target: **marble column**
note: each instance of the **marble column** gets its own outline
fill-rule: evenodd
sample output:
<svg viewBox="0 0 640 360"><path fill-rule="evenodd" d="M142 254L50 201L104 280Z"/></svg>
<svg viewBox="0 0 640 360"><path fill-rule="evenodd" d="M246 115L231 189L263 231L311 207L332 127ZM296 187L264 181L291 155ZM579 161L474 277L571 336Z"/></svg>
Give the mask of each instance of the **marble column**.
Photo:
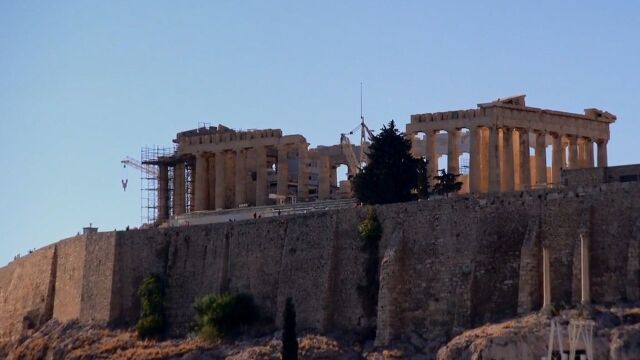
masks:
<svg viewBox="0 0 640 360"><path fill-rule="evenodd" d="M453 174L459 174L459 143L458 145L459 139L459 130L454 128L448 130L448 168L447 172Z"/></svg>
<svg viewBox="0 0 640 360"><path fill-rule="evenodd" d="M416 137L417 133L408 133L405 135L411 143L411 147L410 151L412 155L415 159L419 157L418 145L417 147L418 138Z"/></svg>
<svg viewBox="0 0 640 360"><path fill-rule="evenodd" d="M480 152L481 156L480 165L481 163L480 190L481 192L485 193L489 191L489 151L488 153L489 145L489 129L485 127L480 127L479 131L481 135L480 138Z"/></svg>
<svg viewBox="0 0 640 360"><path fill-rule="evenodd" d="M588 168L593 168L595 164L594 163L594 151L593 142L591 138L585 138L585 167Z"/></svg>
<svg viewBox="0 0 640 360"><path fill-rule="evenodd" d="M225 209L225 197L226 183L225 179L226 167L226 153L222 151L215 154L215 175L216 179L215 188L215 209Z"/></svg>
<svg viewBox="0 0 640 360"><path fill-rule="evenodd" d="M428 161L428 171L429 181L433 183L433 178L438 175L438 156L436 150L437 135L437 131L433 130L427 130L425 137L425 155Z"/></svg>
<svg viewBox="0 0 640 360"><path fill-rule="evenodd" d="M587 167L586 146L585 138L578 138L577 140L578 156L578 167L581 168L585 168Z"/></svg>
<svg viewBox="0 0 640 360"><path fill-rule="evenodd" d="M514 159L513 128L508 128L504 127L503 130L503 147L504 151L503 156L504 160L502 189L506 192L515 190L514 173L515 172L514 165Z"/></svg>
<svg viewBox="0 0 640 360"><path fill-rule="evenodd" d="M598 162L597 166L600 167L607 167L608 165L607 150L607 144L608 140L604 139L603 140L599 140L597 143L597 152Z"/></svg>
<svg viewBox="0 0 640 360"><path fill-rule="evenodd" d="M308 199L309 195L309 168L308 147L308 143L298 144L298 189L297 193L298 201L304 201Z"/></svg>
<svg viewBox="0 0 640 360"><path fill-rule="evenodd" d="M474 126L469 129L470 143L470 159L469 166L470 164L469 175L469 188L471 193L479 193L481 190L481 153L480 128Z"/></svg>
<svg viewBox="0 0 640 360"><path fill-rule="evenodd" d="M161 163L157 166L159 167L158 180L158 211L157 215L156 220L162 221L169 218L169 206L168 169L168 165L164 163Z"/></svg>
<svg viewBox="0 0 640 360"><path fill-rule="evenodd" d="M261 206L266 205L267 201L268 182L267 169L267 161L266 148L263 146L258 146L255 148L256 174L256 206Z"/></svg>
<svg viewBox="0 0 640 360"><path fill-rule="evenodd" d="M209 203L208 210L215 210L215 183L216 178L215 155L213 155L208 157L208 186L209 200L208 205Z"/></svg>
<svg viewBox="0 0 640 360"><path fill-rule="evenodd" d="M246 181L247 177L246 164L246 149L236 149L235 180L235 206L238 207L241 205L246 203Z"/></svg>
<svg viewBox="0 0 640 360"><path fill-rule="evenodd" d="M209 197L208 190L208 181L207 177L208 173L208 160L205 154L200 153L196 155L196 162L195 185L195 211L200 211L208 209L208 204Z"/></svg>
<svg viewBox="0 0 640 360"><path fill-rule="evenodd" d="M174 215L180 215L185 213L185 163L181 161L176 163L174 170Z"/></svg>
<svg viewBox="0 0 640 360"><path fill-rule="evenodd" d="M553 139L552 150L552 183L556 186L560 184L561 180L561 172L563 165L564 149L562 145L562 137L558 134L555 133L551 135Z"/></svg>
<svg viewBox="0 0 640 360"><path fill-rule="evenodd" d="M330 160L328 156L320 156L318 160L319 181L318 196L318 200L324 200L329 199L330 195L330 184L331 178Z"/></svg>
<svg viewBox="0 0 640 360"><path fill-rule="evenodd" d="M546 186L547 182L547 173L546 150L546 132L541 131L537 131L536 134L535 155L536 175L536 185L541 186Z"/></svg>
<svg viewBox="0 0 640 360"><path fill-rule="evenodd" d="M569 163L568 165L569 169L575 169L579 168L578 156L577 137L573 135L569 135L571 136L567 136L569 140Z"/></svg>
<svg viewBox="0 0 640 360"><path fill-rule="evenodd" d="M530 188L531 184L531 176L529 144L529 129L519 129L520 135L519 144L520 142L520 152L519 150L520 158L520 190L526 190Z"/></svg>
<svg viewBox="0 0 640 360"><path fill-rule="evenodd" d="M288 196L288 145L279 145L277 151L277 194L281 196Z"/></svg>
<svg viewBox="0 0 640 360"><path fill-rule="evenodd" d="M488 151L488 171L489 169L488 178L488 192L500 192L501 186L500 160L499 143L499 128L496 126L489 128Z"/></svg>

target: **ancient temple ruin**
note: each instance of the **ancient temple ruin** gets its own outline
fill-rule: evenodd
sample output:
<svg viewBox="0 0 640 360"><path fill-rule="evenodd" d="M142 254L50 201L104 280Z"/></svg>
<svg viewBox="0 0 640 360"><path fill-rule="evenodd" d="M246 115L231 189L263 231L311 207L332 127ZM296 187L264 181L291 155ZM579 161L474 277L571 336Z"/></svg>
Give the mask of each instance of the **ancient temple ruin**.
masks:
<svg viewBox="0 0 640 360"><path fill-rule="evenodd" d="M406 127L405 136L412 141L413 156L429 158L429 175L437 175L439 158L447 156L446 170L451 173L462 173L463 192L475 193L521 191L535 188L560 186L561 172L568 169L603 168L607 166L607 143L609 139L609 127L617 118L608 112L592 108L578 114L525 106L525 94L480 104L474 109L412 115ZM176 147L174 152L146 162L157 166L157 220L163 221L171 216L200 211L229 209L289 203L348 198L352 195L349 181L338 182L336 170L340 165L347 165L350 175L357 173L361 164L355 156L366 143L356 146L348 143L310 148L306 138L300 134L285 135L281 129L236 130L220 125L216 127L206 126L178 133L174 142ZM460 163L464 152L469 162Z"/></svg>
<svg viewBox="0 0 640 360"><path fill-rule="evenodd" d="M216 210L266 205L272 203L323 200L350 196L349 182L338 184L336 169L343 164L353 168L357 165L348 162L343 145L321 146L311 149L305 137L301 135L284 135L281 129L270 129L239 131L220 125L216 127L203 127L178 133L175 140L176 151L168 156L161 156L151 162L158 166L157 207L157 220L166 220L171 215L178 215L194 211ZM350 151L357 152L360 147L350 145Z"/></svg>
<svg viewBox="0 0 640 360"><path fill-rule="evenodd" d="M406 135L414 141L413 150L415 156L426 156L429 160L447 156L447 172L460 174L459 157L464 152L469 154L468 191L473 193L524 190L536 187L559 186L562 169L575 169L595 167L603 167L607 167L607 143L609 139L609 126L617 118L608 112L592 108L584 110L584 115L525 106L525 94L480 104L474 109L411 115L410 123L406 125ZM436 176L437 161L431 161L429 173ZM549 145L552 156L548 160L546 152ZM594 144L597 144L597 155L594 155ZM424 138L417 138L417 134L423 134Z"/></svg>

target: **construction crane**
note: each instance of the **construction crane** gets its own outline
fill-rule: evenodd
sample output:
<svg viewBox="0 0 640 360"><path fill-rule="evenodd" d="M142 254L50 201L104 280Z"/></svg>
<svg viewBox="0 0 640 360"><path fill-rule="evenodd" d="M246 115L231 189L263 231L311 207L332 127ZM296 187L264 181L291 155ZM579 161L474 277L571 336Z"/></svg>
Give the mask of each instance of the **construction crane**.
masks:
<svg viewBox="0 0 640 360"><path fill-rule="evenodd" d="M347 159L349 170L349 177L355 176L367 163L367 153L368 145L374 136L373 132L368 127L365 123L365 119L363 114L362 87L362 82L360 85L360 124L350 131L351 132L341 134L340 142L343 153ZM360 129L360 149L359 160L356 157L347 134L352 135Z"/></svg>
<svg viewBox="0 0 640 360"><path fill-rule="evenodd" d="M152 166L146 166L142 164L137 160L127 155L121 162L123 164L123 168L127 168L127 165L141 171L149 176L156 177L158 176L158 171L156 167ZM128 178L121 179L121 183L125 192L128 184Z"/></svg>

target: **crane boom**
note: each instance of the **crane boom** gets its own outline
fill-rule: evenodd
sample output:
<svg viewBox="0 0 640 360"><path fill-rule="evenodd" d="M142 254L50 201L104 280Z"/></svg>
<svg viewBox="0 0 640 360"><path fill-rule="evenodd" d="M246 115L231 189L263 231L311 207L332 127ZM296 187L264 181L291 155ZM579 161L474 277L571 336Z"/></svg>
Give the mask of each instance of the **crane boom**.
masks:
<svg viewBox="0 0 640 360"><path fill-rule="evenodd" d="M124 158L126 159L121 160L121 162L125 167L128 165L148 175L150 175L156 177L158 176L158 171L156 167L150 166L146 166L142 164L137 160L129 156L128 156Z"/></svg>

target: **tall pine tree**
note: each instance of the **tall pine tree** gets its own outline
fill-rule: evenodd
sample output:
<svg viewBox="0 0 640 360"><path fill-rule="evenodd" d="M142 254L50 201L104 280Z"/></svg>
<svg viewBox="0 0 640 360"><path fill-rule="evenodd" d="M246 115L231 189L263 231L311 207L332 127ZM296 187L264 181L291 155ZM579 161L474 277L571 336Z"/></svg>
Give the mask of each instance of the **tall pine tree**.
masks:
<svg viewBox="0 0 640 360"><path fill-rule="evenodd" d="M351 181L356 198L366 204L382 204L408 201L414 198L412 190L418 188L418 177L422 160L414 158L411 154L411 141L405 139L395 126L393 119L387 126L383 126L380 133L373 138L369 148L369 163Z"/></svg>

